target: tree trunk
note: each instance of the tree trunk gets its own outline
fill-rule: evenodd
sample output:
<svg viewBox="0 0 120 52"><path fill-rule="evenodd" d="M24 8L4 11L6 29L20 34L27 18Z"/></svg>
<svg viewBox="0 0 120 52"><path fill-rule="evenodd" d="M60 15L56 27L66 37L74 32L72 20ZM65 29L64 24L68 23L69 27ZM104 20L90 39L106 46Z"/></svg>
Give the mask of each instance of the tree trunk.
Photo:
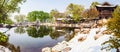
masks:
<svg viewBox="0 0 120 52"><path fill-rule="evenodd" d="M118 48L117 47L116 52L120 52Z"/></svg>

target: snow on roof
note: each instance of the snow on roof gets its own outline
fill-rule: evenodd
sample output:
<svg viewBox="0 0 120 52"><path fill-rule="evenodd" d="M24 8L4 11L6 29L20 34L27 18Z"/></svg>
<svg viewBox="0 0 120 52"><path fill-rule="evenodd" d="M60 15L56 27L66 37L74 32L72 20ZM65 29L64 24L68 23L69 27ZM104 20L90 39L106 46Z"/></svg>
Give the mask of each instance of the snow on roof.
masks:
<svg viewBox="0 0 120 52"><path fill-rule="evenodd" d="M109 6L107 5L95 5L98 7L116 7L113 5Z"/></svg>

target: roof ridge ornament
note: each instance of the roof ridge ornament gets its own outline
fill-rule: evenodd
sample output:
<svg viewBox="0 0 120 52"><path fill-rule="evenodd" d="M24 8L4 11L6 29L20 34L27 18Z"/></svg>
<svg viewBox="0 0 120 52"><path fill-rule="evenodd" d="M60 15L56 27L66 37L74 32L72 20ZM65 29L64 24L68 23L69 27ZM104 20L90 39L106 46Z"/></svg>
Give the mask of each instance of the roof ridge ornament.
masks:
<svg viewBox="0 0 120 52"><path fill-rule="evenodd" d="M104 6L110 6L112 5L107 2L105 2L101 5Z"/></svg>

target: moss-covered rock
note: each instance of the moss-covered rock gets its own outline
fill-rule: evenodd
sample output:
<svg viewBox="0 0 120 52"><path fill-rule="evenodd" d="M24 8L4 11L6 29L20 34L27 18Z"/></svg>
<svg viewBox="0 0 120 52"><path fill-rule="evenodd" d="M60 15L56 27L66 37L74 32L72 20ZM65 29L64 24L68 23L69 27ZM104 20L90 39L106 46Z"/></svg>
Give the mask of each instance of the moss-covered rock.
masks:
<svg viewBox="0 0 120 52"><path fill-rule="evenodd" d="M0 32L0 45L7 42L8 41L8 37L4 34Z"/></svg>

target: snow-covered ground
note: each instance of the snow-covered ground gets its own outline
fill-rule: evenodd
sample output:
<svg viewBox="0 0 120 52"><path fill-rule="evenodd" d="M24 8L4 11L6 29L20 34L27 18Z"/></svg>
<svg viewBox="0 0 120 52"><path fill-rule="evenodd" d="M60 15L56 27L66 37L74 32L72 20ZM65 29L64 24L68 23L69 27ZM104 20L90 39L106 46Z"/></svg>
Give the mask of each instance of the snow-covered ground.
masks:
<svg viewBox="0 0 120 52"><path fill-rule="evenodd" d="M102 47L101 44L106 41L110 39L108 38L112 35L106 35L100 36L96 41L94 38L95 34L96 36L96 31L100 30L101 31L97 34L101 34L105 29L106 31L106 27L101 27L103 28L95 28L91 29L89 34L86 34L88 35L78 33L77 36L76 36L70 41L69 42L69 46L67 47L71 47L71 50L68 52L108 52L105 50L101 50ZM83 35L87 36L87 37L84 41L80 42L79 43L78 38L82 37L81 36L85 37ZM114 50L110 50L110 52L112 51L116 51Z"/></svg>
<svg viewBox="0 0 120 52"><path fill-rule="evenodd" d="M75 37L68 42L64 41L60 43L59 43L53 47L51 49L52 52L60 52L58 51L67 52L114 52L117 50L113 49L109 50L110 51L102 50L101 51L102 45L101 44L106 41L110 39L109 38L112 36L110 35L106 35L98 36L98 37L95 41L95 36L97 35L101 35L104 30L106 30L106 27L104 26L100 28L93 28L89 30L91 31L87 34L81 34L79 31L76 36L75 34ZM83 41L79 41L79 38L81 40L80 37L81 38L81 37L85 39L82 39L82 40ZM49 50L46 51L43 47L43 50L42 51L46 52ZM98 30L99 32L96 34L96 33Z"/></svg>
<svg viewBox="0 0 120 52"><path fill-rule="evenodd" d="M1 45L0 46L0 52L11 52L9 49Z"/></svg>

